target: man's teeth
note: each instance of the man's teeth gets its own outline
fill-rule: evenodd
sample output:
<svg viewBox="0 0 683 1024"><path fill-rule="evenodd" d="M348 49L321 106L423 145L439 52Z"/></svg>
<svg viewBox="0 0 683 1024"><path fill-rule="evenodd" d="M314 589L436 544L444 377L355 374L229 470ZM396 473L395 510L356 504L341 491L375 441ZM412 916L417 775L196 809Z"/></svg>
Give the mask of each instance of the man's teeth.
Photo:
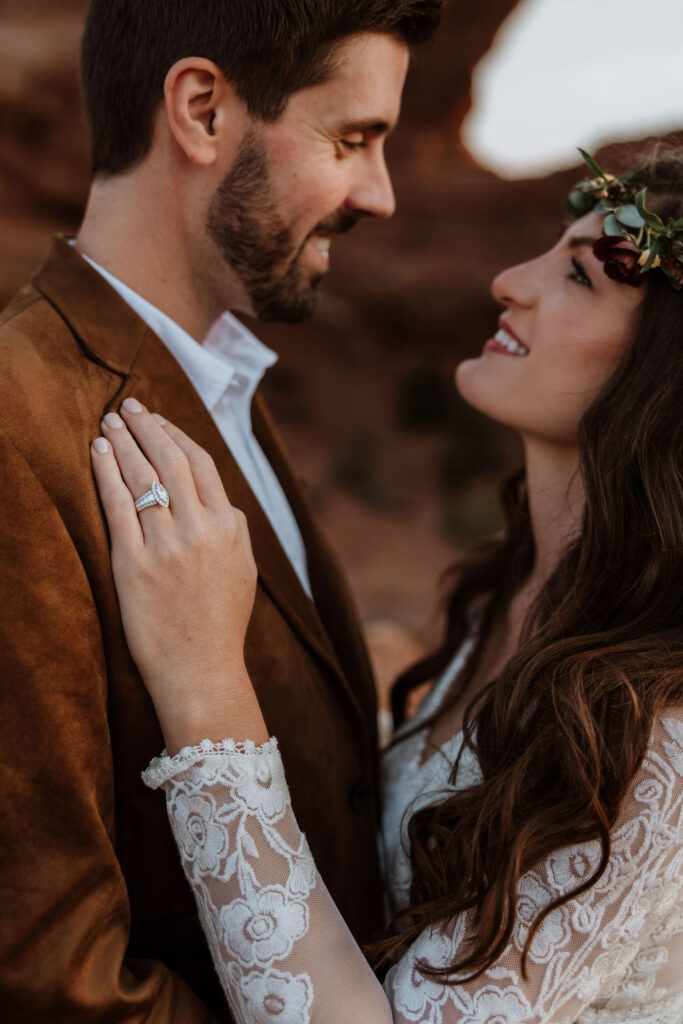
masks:
<svg viewBox="0 0 683 1024"><path fill-rule="evenodd" d="M501 328L496 333L494 337L497 342L509 351L517 355L524 356L528 354L528 349L511 336L508 332Z"/></svg>
<svg viewBox="0 0 683 1024"><path fill-rule="evenodd" d="M312 236L310 240L315 247L320 251L324 253L328 253L330 249L331 243L331 239L317 236Z"/></svg>

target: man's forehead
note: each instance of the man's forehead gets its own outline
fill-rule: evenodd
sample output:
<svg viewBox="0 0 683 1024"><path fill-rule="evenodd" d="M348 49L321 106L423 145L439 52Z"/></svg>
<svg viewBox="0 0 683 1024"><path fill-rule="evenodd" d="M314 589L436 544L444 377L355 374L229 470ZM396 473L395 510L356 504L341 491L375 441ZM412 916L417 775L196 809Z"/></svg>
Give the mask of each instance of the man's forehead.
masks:
<svg viewBox="0 0 683 1024"><path fill-rule="evenodd" d="M394 125L399 113L402 92L409 61L409 48L398 38L386 34L369 33L340 42L333 73L319 88L327 95L331 114L369 130L388 130Z"/></svg>

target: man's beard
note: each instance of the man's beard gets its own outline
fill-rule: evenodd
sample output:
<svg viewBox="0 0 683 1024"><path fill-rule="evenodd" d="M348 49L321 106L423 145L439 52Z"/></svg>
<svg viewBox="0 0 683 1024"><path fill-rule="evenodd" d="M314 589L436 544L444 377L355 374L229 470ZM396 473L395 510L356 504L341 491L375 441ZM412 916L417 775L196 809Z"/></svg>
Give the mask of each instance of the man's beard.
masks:
<svg viewBox="0 0 683 1024"><path fill-rule="evenodd" d="M278 213L272 196L265 145L254 131L248 131L242 141L233 166L218 188L210 203L206 225L209 235L225 260L238 276L251 301L255 315L262 321L300 322L311 317L317 305L317 291L324 274L303 272L300 262L304 247L311 236L318 234L339 234L349 230L360 219L358 214L341 210L318 224L297 249L290 228Z"/></svg>

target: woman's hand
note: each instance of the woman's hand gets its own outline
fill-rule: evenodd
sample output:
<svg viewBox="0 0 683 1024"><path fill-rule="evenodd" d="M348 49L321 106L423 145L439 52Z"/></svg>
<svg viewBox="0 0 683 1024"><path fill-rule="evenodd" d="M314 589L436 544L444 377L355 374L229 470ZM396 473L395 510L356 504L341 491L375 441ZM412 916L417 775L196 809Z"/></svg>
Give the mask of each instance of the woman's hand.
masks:
<svg viewBox="0 0 683 1024"><path fill-rule="evenodd" d="M124 401L120 414L110 413L102 421L103 438L96 439L91 450L94 473L111 536L112 566L128 645L155 706L170 753L203 739L248 738L261 744L268 736L244 663L244 641L255 595L257 573L244 514L231 506L211 457L175 426L149 413L134 399ZM170 508L155 505L137 513L134 500L148 490L159 479L170 495Z"/></svg>

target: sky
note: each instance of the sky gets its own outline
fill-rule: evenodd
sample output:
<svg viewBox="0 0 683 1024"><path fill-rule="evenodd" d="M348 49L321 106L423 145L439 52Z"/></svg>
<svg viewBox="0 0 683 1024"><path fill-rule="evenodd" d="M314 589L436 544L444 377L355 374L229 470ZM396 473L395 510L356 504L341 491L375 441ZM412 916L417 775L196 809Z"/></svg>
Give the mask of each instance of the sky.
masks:
<svg viewBox="0 0 683 1024"><path fill-rule="evenodd" d="M473 84L474 105L463 126L463 139L470 152L481 163L507 178L532 177L577 164L579 145L590 151L607 142L683 129L683 0L524 0L501 27L492 48L475 69Z"/></svg>

